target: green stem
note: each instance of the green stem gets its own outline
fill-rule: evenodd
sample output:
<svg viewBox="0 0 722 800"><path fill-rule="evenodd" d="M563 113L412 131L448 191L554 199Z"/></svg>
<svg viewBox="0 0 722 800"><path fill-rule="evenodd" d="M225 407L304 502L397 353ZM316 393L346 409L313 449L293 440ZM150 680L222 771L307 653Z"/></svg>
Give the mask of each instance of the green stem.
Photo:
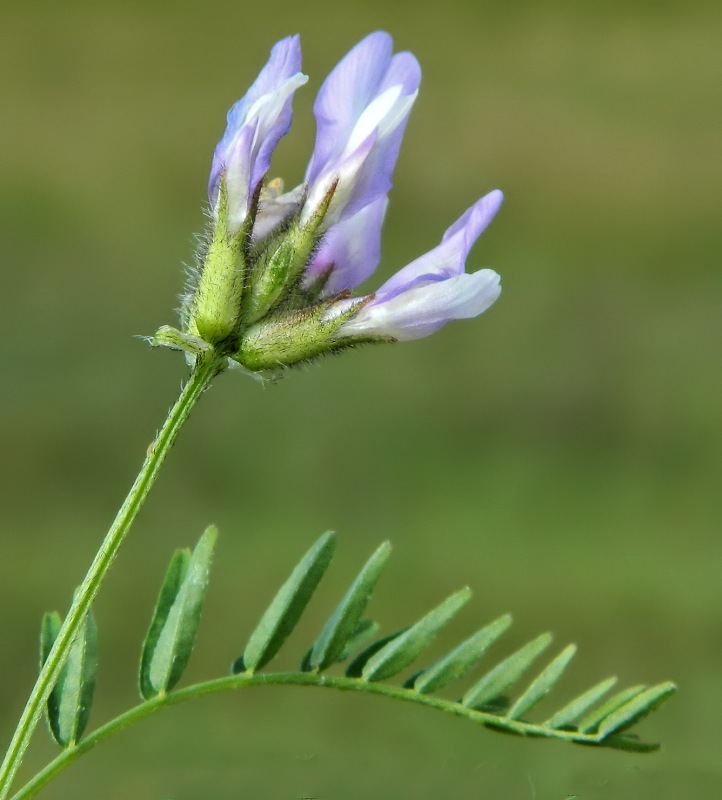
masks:
<svg viewBox="0 0 722 800"><path fill-rule="evenodd" d="M600 744L599 738L594 735L580 734L576 731L552 730L536 724L507 719L463 706L458 703L400 687L381 683L372 683L354 678L294 672L293 673L243 674L207 681L167 694L159 695L134 707L97 729L73 747L65 750L16 793L10 800L27 800L39 792L42 788L83 754L120 731L152 715L163 708L195 698L228 690L259 686L289 685L339 689L381 695L395 699L418 703L466 718L477 723L520 735L549 737L589 744Z"/></svg>
<svg viewBox="0 0 722 800"><path fill-rule="evenodd" d="M194 369L166 420L150 447L140 471L78 590L53 647L41 670L18 724L0 769L0 800L6 798L44 706L57 679L77 631L135 518L148 494L173 443L196 403L215 375L223 369L222 362L214 353L198 359Z"/></svg>

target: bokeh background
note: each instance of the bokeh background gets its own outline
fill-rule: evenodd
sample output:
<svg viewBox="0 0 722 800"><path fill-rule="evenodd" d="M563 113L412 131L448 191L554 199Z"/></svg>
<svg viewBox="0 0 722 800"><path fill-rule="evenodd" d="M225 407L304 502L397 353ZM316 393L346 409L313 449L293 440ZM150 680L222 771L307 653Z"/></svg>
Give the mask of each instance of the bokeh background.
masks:
<svg viewBox="0 0 722 800"><path fill-rule="evenodd" d="M84 758L44 793L49 798L313 798L347 800L374 798L672 798L714 795L721 783L722 609L720 510L721 178L722 7L713 2L313 2L16 2L2 9L0 162L1 378L0 735L8 737L36 671L36 629L42 611L66 606L185 373L180 355L150 351L136 336L173 321L182 263L191 261L212 148L224 128L224 111L246 90L276 39L298 30L311 83L297 95L295 128L276 153L273 170L291 185L301 179L313 140L312 99L323 77L344 52L371 29L386 28L421 60L425 78L400 157L385 234L382 278L434 244L448 225L483 192L501 186L507 203L470 258L473 267L492 266L503 275L503 299L480 320L453 325L430 339L393 347L371 347L298 371L266 389L233 374L217 382L188 426L97 602L102 660L94 723L134 702L137 653L169 554L215 521L223 533L198 647L187 674L188 680L224 674L262 609L299 555L326 528L342 535L334 567L278 666L292 667L364 557L385 537L395 542L395 556L371 606L387 630L409 621L464 583L476 588L475 598L436 650L507 610L516 618L497 657L547 629L581 647L575 664L555 693L558 704L610 673L626 684L676 679L682 693L640 730L665 745L660 754L641 756L503 737L430 711L374 699L288 689L212 698L166 712ZM25 767L38 767L54 753L41 730Z"/></svg>

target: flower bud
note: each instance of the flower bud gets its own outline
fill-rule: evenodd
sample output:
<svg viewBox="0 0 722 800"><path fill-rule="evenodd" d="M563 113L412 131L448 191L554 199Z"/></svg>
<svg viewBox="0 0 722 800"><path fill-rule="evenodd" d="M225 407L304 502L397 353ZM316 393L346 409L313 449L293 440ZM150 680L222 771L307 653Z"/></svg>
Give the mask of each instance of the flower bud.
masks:
<svg viewBox="0 0 722 800"><path fill-rule="evenodd" d="M232 339L238 331L246 270L246 244L254 216L252 211L237 234L231 233L228 228L228 198L225 180L221 177L217 217L201 269L197 287L191 305L188 333L199 336L209 344L218 345Z"/></svg>

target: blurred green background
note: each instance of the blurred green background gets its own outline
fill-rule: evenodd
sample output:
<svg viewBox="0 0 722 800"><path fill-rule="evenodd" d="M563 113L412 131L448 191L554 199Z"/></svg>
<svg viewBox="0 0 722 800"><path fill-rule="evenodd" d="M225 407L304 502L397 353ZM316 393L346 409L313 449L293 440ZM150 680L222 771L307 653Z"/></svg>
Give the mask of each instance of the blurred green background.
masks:
<svg viewBox="0 0 722 800"><path fill-rule="evenodd" d="M96 751L45 791L47 798L313 798L347 800L374 798L672 798L713 795L721 783L719 720L722 695L722 597L720 533L720 260L721 6L711 2L285 2L16 2L1 11L0 229L1 315L0 449L2 453L0 599L0 736L8 737L36 671L36 627L44 609L65 608L185 373L181 356L149 349L135 337L174 321L174 303L199 230L210 154L223 129L225 109L247 89L275 40L298 30L311 83L297 95L294 131L279 147L272 171L292 185L301 178L313 141L312 99L324 75L350 46L372 29L386 28L420 59L425 76L398 165L380 272L383 278L437 242L444 229L481 194L498 186L506 192L505 207L469 258L472 267L493 266L503 276L503 299L480 320L450 326L431 339L390 347L370 347L292 374L266 389L233 374L219 379L190 423L97 602L102 657L95 723L134 702L138 649L171 548L192 543L211 520L223 534L200 639L187 679L221 675L240 650L258 614L297 557L327 527L342 535L335 566L278 666L291 667L362 560L381 539L393 538L396 555L372 605L387 631L414 618L462 584L476 588L475 598L437 650L506 610L516 617L499 656L545 629L581 647L576 663L555 693L558 704L610 673L626 684L676 679L682 693L640 730L665 746L659 755L637 756L499 736L455 719L377 699L289 689L212 698L169 711ZM54 751L41 732L27 759L26 772L44 763Z"/></svg>

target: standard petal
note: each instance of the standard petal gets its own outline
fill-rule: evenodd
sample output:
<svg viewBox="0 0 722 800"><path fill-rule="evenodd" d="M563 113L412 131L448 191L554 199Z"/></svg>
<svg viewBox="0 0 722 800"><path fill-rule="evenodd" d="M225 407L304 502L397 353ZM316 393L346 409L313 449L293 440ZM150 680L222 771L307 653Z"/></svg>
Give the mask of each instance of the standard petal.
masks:
<svg viewBox="0 0 722 800"><path fill-rule="evenodd" d="M257 185L266 175L270 167L271 156L281 138L290 130L292 119L292 100L295 90L307 82L309 78L301 73L297 73L279 85L276 91L265 96L258 101L259 106L258 115L259 122L254 145L254 161L250 187L252 192Z"/></svg>
<svg viewBox="0 0 722 800"><path fill-rule="evenodd" d="M449 278L464 272L466 258L473 245L495 216L503 200L502 191L494 190L483 197L465 212L445 233L440 244L402 269L379 288L376 296L389 299L412 288L442 279Z"/></svg>
<svg viewBox="0 0 722 800"><path fill-rule="evenodd" d="M293 92L307 81L307 77L300 72L301 60L300 41L297 35L278 42L273 48L268 61L244 97L228 111L226 131L215 149L209 180L209 199L215 213L221 177L224 173L229 184L234 183L234 190L229 192L229 207L231 216L236 222L246 216L251 195L270 167L271 155L281 137L287 133L291 125Z"/></svg>
<svg viewBox="0 0 722 800"><path fill-rule="evenodd" d="M312 280L332 268L331 274L325 287L324 294L329 295L353 288L369 278L379 263L381 252L381 230L388 203L387 197L381 197L352 216L332 227L326 235L307 272L307 279Z"/></svg>
<svg viewBox="0 0 722 800"><path fill-rule="evenodd" d="M386 301L373 301L359 311L357 316L342 326L339 333L350 336L387 336L399 340L410 340L426 336L436 331L450 320L475 317L490 307L501 293L500 278L493 270L485 269L472 274L464 274L411 289Z"/></svg>
<svg viewBox="0 0 722 800"><path fill-rule="evenodd" d="M317 122L317 136L312 159L305 178L309 183L314 182L328 162L342 153L359 116L375 96L384 78L391 59L393 43L391 36L387 32L377 31L364 38L337 64L322 85L314 105L314 112Z"/></svg>
<svg viewBox="0 0 722 800"><path fill-rule="evenodd" d="M324 82L314 107L317 120L317 137L313 156L306 175L309 186L308 201L303 213L303 219L309 219L316 210L318 201L334 180L338 179L338 188L324 223L327 227L344 218L352 216L390 191L392 176L409 113L417 95L420 81L420 68L414 56L409 53L402 53L392 56L392 39L387 33L377 32L367 37L349 52ZM362 162L354 158L361 152L365 155ZM352 171L347 168L350 162L355 166Z"/></svg>

